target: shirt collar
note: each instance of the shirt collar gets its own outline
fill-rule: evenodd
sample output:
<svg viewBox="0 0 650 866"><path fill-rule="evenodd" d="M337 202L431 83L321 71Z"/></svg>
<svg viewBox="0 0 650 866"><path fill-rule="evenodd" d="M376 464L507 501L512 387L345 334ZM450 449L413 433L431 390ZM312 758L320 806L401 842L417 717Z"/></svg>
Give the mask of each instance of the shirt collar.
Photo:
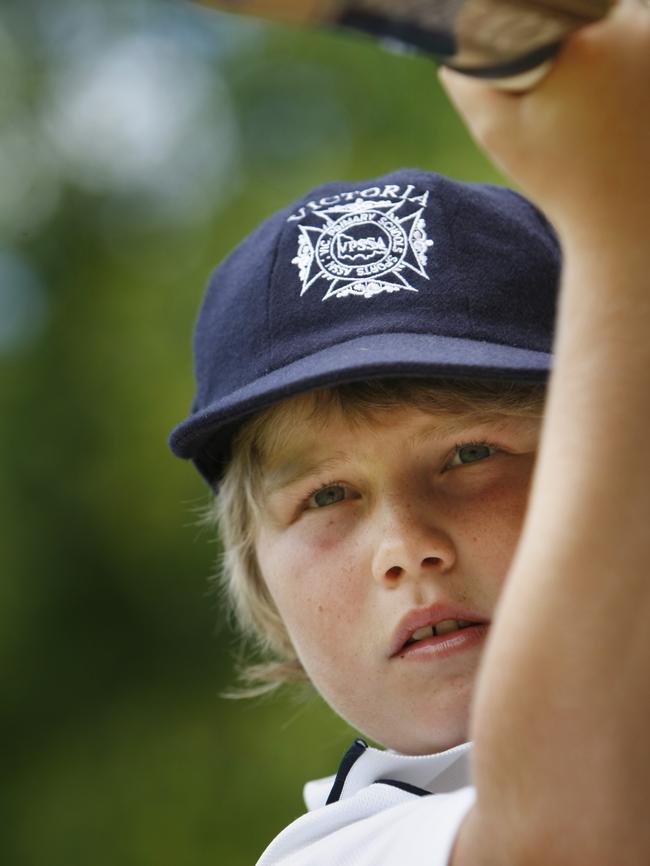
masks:
<svg viewBox="0 0 650 866"><path fill-rule="evenodd" d="M375 781L388 779L412 785L432 793L443 793L456 790L471 783L469 763L471 743L465 743L445 751L428 755L410 756L366 746L363 741L357 740L345 755L338 775L306 783L304 790L305 803L310 811L324 806L335 782L341 783L341 771L352 752L354 759L346 773L337 799L342 800L352 796Z"/></svg>

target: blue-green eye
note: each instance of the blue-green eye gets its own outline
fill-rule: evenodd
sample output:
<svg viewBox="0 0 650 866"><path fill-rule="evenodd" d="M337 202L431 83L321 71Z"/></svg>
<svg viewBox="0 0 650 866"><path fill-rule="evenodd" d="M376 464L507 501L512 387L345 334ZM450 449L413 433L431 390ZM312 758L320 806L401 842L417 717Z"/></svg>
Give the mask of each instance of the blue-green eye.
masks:
<svg viewBox="0 0 650 866"><path fill-rule="evenodd" d="M346 498L346 488L340 484L333 484L321 488L310 496L308 502L309 506L315 508L322 508L340 502Z"/></svg>
<svg viewBox="0 0 650 866"><path fill-rule="evenodd" d="M490 456L497 450L496 447L487 443L478 443L468 443L457 446L455 452L449 465L454 466L464 465L480 461Z"/></svg>

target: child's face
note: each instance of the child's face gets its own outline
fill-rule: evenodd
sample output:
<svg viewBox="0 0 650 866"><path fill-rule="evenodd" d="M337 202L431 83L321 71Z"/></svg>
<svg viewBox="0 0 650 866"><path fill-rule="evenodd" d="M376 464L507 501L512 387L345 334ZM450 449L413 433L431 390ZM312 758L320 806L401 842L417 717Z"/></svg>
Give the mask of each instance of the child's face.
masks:
<svg viewBox="0 0 650 866"><path fill-rule="evenodd" d="M350 424L337 412L296 412L264 465L264 487L256 549L261 571L310 680L336 712L373 740L406 754L423 754L448 748L467 739L470 699L489 624L457 629L402 649L405 631L447 619L490 623L519 536L527 500L539 429L537 420L504 418L483 424L408 407L378 414L372 421Z"/></svg>

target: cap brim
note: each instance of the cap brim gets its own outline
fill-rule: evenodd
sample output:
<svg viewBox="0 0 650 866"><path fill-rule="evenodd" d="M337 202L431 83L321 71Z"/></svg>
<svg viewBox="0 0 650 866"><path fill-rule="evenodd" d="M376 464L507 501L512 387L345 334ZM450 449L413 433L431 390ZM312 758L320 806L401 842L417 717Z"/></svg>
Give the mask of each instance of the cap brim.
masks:
<svg viewBox="0 0 650 866"><path fill-rule="evenodd" d="M368 378L409 376L490 379L521 381L544 381L551 367L552 355L546 352L457 338L417 334L380 334L357 338L296 360L225 396L192 415L173 430L170 437L171 450L179 457L196 459L209 442L213 443L212 451L219 452L219 431L226 440L232 433L233 427L247 417L279 401L315 388L347 383Z"/></svg>

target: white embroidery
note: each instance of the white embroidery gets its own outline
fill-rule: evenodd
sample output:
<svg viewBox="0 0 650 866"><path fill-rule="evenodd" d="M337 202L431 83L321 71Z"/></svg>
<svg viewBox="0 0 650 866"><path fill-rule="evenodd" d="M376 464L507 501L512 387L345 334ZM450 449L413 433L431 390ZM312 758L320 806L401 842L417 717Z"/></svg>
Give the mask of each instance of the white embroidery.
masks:
<svg viewBox="0 0 650 866"><path fill-rule="evenodd" d="M425 223L422 215L428 200L428 193L413 195L414 187L410 184L400 196L398 187L374 188L357 192L354 200L344 203L345 196L335 196L308 203L311 213L305 206L297 215L289 216L288 221L310 217L313 224L300 223L297 254L291 263L297 266L302 287L301 297L313 286L321 283L322 301L332 297L347 297L353 295L370 298L382 292L419 291L408 282L409 271L428 279L426 270L428 249L434 242L427 237Z"/></svg>

